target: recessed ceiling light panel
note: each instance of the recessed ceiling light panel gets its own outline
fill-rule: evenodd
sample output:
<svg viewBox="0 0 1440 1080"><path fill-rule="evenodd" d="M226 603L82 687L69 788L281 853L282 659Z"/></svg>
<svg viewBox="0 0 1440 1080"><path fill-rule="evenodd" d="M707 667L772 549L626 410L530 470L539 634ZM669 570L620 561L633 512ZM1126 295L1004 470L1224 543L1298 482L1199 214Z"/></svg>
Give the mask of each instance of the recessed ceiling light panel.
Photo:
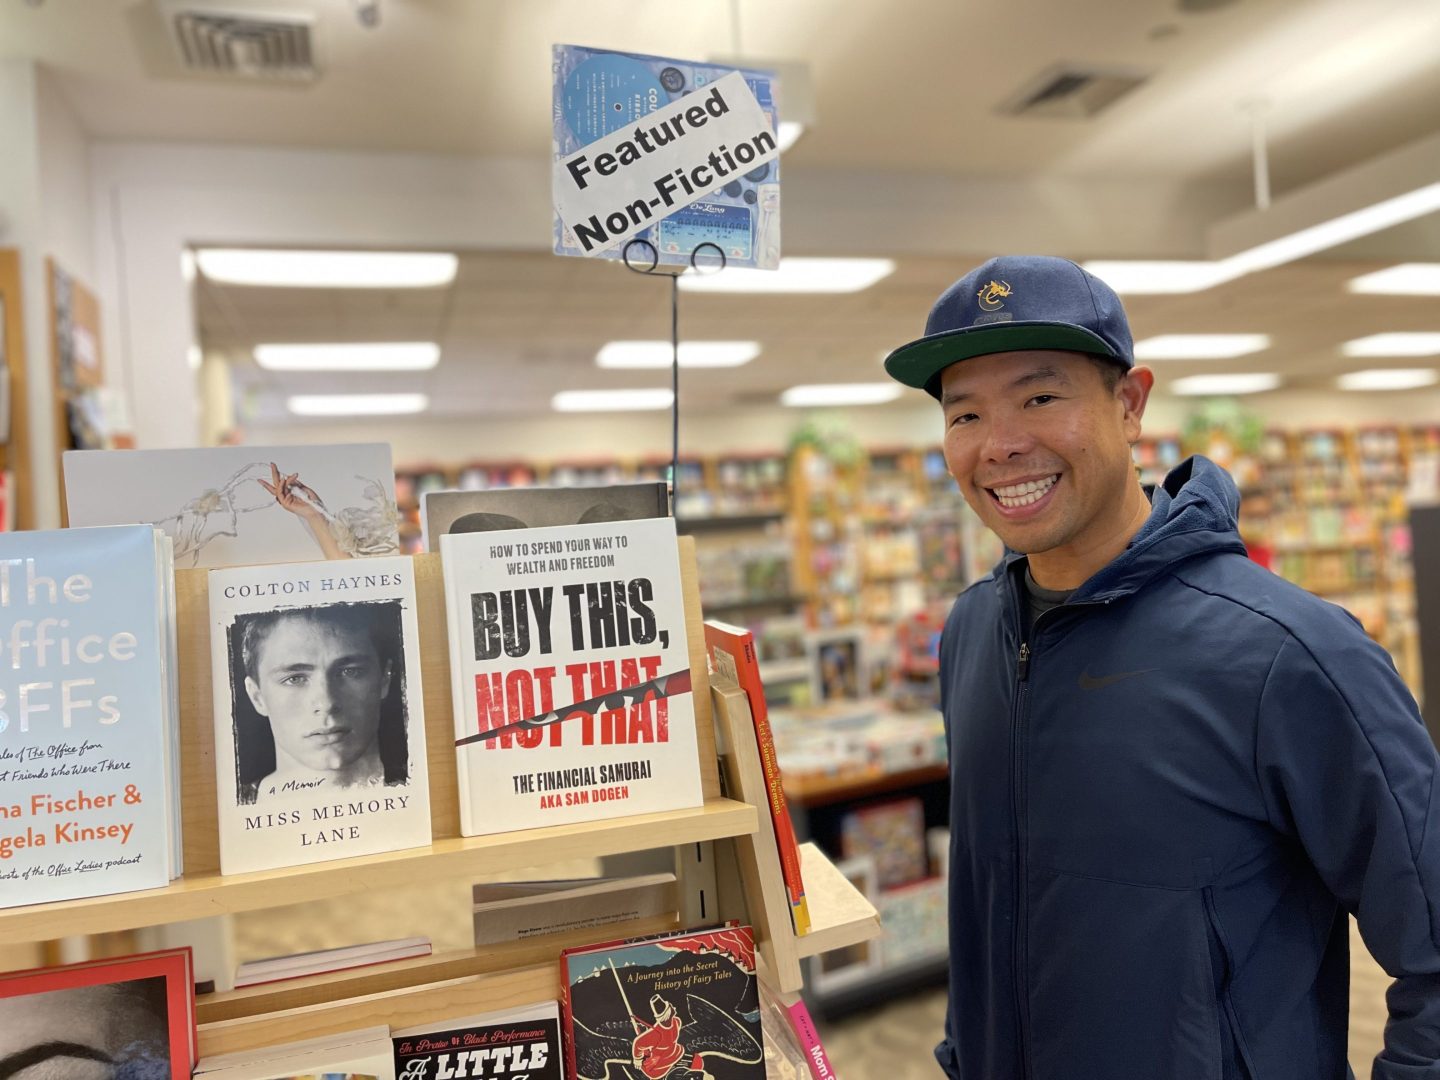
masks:
<svg viewBox="0 0 1440 1080"><path fill-rule="evenodd" d="M255 361L263 369L274 371L312 372L317 371L415 371L433 369L438 363L441 354L438 344L426 342L401 342L395 343L273 344L256 345L253 351Z"/></svg>
<svg viewBox="0 0 1440 1080"><path fill-rule="evenodd" d="M600 368L621 369L647 369L670 368L674 359L671 342L654 340L611 341L600 349L596 356L596 363ZM760 354L760 344L753 341L690 341L679 344L679 366L683 368L725 368L742 366Z"/></svg>
<svg viewBox="0 0 1440 1080"><path fill-rule="evenodd" d="M287 398L287 408L294 415L312 417L399 415L423 412L428 406L428 397L420 393L384 394L297 395Z"/></svg>
<svg viewBox="0 0 1440 1080"><path fill-rule="evenodd" d="M667 389L574 390L558 392L552 399L552 409L561 412L619 412L660 410L669 409L673 402L673 392Z"/></svg>
<svg viewBox="0 0 1440 1080"><path fill-rule="evenodd" d="M1171 383L1169 388L1172 393L1184 396L1225 396L1251 394L1276 389L1281 385L1280 375L1270 373L1238 373L1234 374L1197 375L1178 379Z"/></svg>
<svg viewBox="0 0 1440 1080"><path fill-rule="evenodd" d="M1429 296L1440 295L1440 263L1405 263L1351 279L1347 284L1347 288L1351 293L1371 294Z"/></svg>
<svg viewBox="0 0 1440 1080"><path fill-rule="evenodd" d="M691 292L771 293L853 293L869 288L892 273L895 267L894 260L875 258L824 258L784 257L774 271L738 268L682 274L678 282L681 290Z"/></svg>
<svg viewBox="0 0 1440 1080"><path fill-rule="evenodd" d="M1145 260L1127 261L1102 260L1083 263L1083 268L1103 281L1121 295L1180 294L1202 291L1227 280L1225 269L1217 262L1207 261Z"/></svg>
<svg viewBox="0 0 1440 1080"><path fill-rule="evenodd" d="M902 388L898 383L890 382L880 383L820 384L797 385L786 390L781 395L781 405L793 407L853 406L879 404L895 400L902 392Z"/></svg>
<svg viewBox="0 0 1440 1080"><path fill-rule="evenodd" d="M1344 355L1355 357L1414 357L1440 355L1440 332L1393 332L1377 334L1345 342L1340 349Z"/></svg>
<svg viewBox="0 0 1440 1080"><path fill-rule="evenodd" d="M1261 351L1269 347L1272 339L1266 334L1168 334L1147 338L1134 344L1134 353L1136 360L1196 360L1231 359Z"/></svg>
<svg viewBox="0 0 1440 1080"><path fill-rule="evenodd" d="M234 285L294 288L421 288L448 285L455 277L458 261L455 255L447 253L329 251L236 249L201 249L196 252L196 260L202 273L212 281Z"/></svg>
<svg viewBox="0 0 1440 1080"><path fill-rule="evenodd" d="M1337 378L1337 385L1341 390L1356 391L1392 391L1416 389L1434 385L1440 381L1440 373L1432 369L1377 369L1347 373Z"/></svg>

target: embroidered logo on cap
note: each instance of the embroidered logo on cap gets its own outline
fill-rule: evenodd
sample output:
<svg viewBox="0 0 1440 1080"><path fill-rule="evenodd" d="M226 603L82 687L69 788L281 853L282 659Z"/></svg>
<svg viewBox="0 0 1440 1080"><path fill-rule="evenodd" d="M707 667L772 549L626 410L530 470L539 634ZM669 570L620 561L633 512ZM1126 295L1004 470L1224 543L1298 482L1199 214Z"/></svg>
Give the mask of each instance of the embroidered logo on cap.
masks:
<svg viewBox="0 0 1440 1080"><path fill-rule="evenodd" d="M981 307L987 311L996 311L1003 307L1003 300L1012 295L1012 290L1008 282L991 280L988 284L980 289L977 295Z"/></svg>

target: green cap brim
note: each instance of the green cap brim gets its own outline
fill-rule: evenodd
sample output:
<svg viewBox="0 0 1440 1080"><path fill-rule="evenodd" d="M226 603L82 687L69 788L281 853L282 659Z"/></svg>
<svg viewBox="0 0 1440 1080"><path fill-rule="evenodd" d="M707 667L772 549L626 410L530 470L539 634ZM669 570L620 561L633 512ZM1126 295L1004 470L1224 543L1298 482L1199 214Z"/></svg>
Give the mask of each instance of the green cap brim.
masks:
<svg viewBox="0 0 1440 1080"><path fill-rule="evenodd" d="M1071 324L1032 321L985 324L927 336L895 349L886 359L884 366L889 376L906 385L925 390L934 397L939 398L939 374L953 363L978 356L1005 352L1039 350L1063 350L1107 357L1123 364L1127 363L1102 338L1088 330Z"/></svg>

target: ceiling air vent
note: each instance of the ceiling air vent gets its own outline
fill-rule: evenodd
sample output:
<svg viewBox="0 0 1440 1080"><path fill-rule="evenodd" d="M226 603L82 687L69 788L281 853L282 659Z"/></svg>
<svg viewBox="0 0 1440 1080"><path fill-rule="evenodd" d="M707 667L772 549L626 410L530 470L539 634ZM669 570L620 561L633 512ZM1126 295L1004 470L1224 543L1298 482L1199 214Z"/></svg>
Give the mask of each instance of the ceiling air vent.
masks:
<svg viewBox="0 0 1440 1080"><path fill-rule="evenodd" d="M1142 84L1149 74L1132 69L1083 67L1070 65L1060 65L1048 69L999 107L1006 114L1031 117L1086 119L1104 110L1125 94Z"/></svg>
<svg viewBox="0 0 1440 1080"><path fill-rule="evenodd" d="M199 74L272 81L309 81L318 76L313 49L313 17L307 14L243 11L193 3L162 3L162 12L186 72Z"/></svg>

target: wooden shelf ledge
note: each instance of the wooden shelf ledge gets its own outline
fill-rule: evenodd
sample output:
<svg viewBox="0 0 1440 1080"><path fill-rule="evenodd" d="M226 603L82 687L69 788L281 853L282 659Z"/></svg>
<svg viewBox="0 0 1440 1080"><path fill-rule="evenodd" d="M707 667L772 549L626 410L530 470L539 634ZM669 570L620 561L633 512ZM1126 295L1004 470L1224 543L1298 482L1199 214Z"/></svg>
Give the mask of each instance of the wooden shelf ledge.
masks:
<svg viewBox="0 0 1440 1080"><path fill-rule="evenodd" d="M166 888L0 910L0 944L20 943L152 926L410 885L419 880L470 878L478 880L494 873L579 858L615 854L755 834L759 819L755 805L718 797L697 808L479 837L443 839L425 847L311 865L239 875L206 874L178 880Z"/></svg>
<svg viewBox="0 0 1440 1080"><path fill-rule="evenodd" d="M371 995L414 990L431 984L484 975L497 975L522 967L550 965L558 972L558 957L564 949L587 945L599 940L619 939L674 931L681 928L675 912L641 919L414 958L196 996L196 1019L200 1027L300 1008L332 1004Z"/></svg>
<svg viewBox="0 0 1440 1080"><path fill-rule="evenodd" d="M796 939L799 956L807 957L855 945L876 938L881 932L880 918L875 907L830 861L814 843L804 843L799 847L802 878L811 919L810 933Z"/></svg>

